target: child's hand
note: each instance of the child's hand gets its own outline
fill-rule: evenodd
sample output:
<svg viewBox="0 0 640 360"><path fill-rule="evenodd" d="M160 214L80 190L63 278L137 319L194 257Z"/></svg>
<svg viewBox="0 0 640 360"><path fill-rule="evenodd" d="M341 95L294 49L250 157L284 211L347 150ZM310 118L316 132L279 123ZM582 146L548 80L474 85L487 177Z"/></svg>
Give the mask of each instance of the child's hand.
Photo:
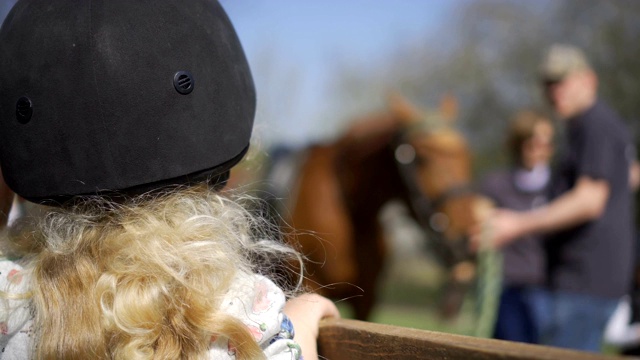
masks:
<svg viewBox="0 0 640 360"><path fill-rule="evenodd" d="M340 317L338 310L333 302L328 299L317 294L307 293L291 299L285 305L284 312L290 319L294 325L295 335L294 339L301 347L304 359L309 360L317 359L317 345L316 341L319 333L319 323L321 319L328 317Z"/></svg>
<svg viewBox="0 0 640 360"><path fill-rule="evenodd" d="M290 318L294 325L295 332L308 331L316 339L318 335L320 320L327 317L340 317L338 310L332 301L320 295L312 293L307 293L291 299L285 304L284 313Z"/></svg>

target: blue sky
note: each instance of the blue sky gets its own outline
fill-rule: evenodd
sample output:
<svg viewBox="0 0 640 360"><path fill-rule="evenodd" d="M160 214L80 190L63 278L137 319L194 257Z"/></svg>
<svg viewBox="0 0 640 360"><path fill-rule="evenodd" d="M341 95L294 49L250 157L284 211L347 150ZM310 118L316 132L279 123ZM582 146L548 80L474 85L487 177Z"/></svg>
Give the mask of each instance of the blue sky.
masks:
<svg viewBox="0 0 640 360"><path fill-rule="evenodd" d="M446 0L341 0L310 1L290 0L221 0L235 25L241 39L250 55L263 46L274 45L285 55L294 57L298 60L304 60L314 66L326 59L327 55L338 53L351 59L366 60L367 57L375 57L388 50L398 42L410 37L418 37L436 29L456 1Z"/></svg>
<svg viewBox="0 0 640 360"><path fill-rule="evenodd" d="M15 2L17 0L0 0L0 21L2 21L8 12Z"/></svg>
<svg viewBox="0 0 640 360"><path fill-rule="evenodd" d="M416 41L433 35L449 17L450 10L464 0L334 0L312 1L290 0L220 0L235 26L246 52L253 70L259 98L258 122L256 132L269 141L279 141L298 144L322 138L323 133L321 116L328 89L327 80L331 78L337 63L361 66L368 66L383 59L405 42Z"/></svg>

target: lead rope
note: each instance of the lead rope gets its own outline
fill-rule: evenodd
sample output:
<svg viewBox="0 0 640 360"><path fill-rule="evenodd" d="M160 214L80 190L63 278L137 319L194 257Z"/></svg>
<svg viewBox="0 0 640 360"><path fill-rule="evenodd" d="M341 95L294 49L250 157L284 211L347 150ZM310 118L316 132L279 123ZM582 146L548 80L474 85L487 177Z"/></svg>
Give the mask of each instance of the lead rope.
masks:
<svg viewBox="0 0 640 360"><path fill-rule="evenodd" d="M502 285L503 261L502 253L490 244L492 232L491 226L485 223L481 231L481 236L480 247L477 254L477 260L478 264L477 277L476 299L475 308L477 316L477 322L474 329L474 336L478 337L489 338L493 337L495 325L497 318L500 297Z"/></svg>

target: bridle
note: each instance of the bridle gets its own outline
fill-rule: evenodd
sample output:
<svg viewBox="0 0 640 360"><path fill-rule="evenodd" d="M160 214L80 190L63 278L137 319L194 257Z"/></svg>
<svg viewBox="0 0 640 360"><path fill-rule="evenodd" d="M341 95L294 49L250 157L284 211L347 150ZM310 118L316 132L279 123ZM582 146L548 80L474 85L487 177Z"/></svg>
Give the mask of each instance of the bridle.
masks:
<svg viewBox="0 0 640 360"><path fill-rule="evenodd" d="M429 235L432 250L452 276L444 291L455 298L457 294L464 293L471 284L468 274L474 277L477 285L475 289L477 319L474 331L476 336L491 336L498 308L496 303L501 286L501 279L502 273L500 253L491 249L480 250L477 254L472 254L467 245L467 239L463 237L459 239L447 239L444 234L450 222L446 215L440 210L445 203L451 199L469 195L474 193L470 185L454 186L432 199L425 195L419 186L417 173L418 169L416 152L409 140L417 132L427 135L445 126L441 123L434 126L434 121L425 123L421 120L416 124L402 130L393 141L395 162L402 181L408 192L409 204L418 222ZM473 263L472 270L464 276L456 276L456 269L460 269L460 265L468 265Z"/></svg>
<svg viewBox="0 0 640 360"><path fill-rule="evenodd" d="M468 195L473 192L469 184L454 186L448 189L434 198L430 198L423 192L418 183L418 170L417 155L415 149L409 140L415 133L428 134L448 126L438 119L428 121L429 117L416 122L400 131L392 143L396 166L408 194L409 205L421 227L426 230L433 241L434 250L438 253L437 258L441 260L447 268L468 257L466 246L458 247L451 246L451 241L445 238L444 233L450 225L450 220L443 212L439 211L444 204L452 199Z"/></svg>

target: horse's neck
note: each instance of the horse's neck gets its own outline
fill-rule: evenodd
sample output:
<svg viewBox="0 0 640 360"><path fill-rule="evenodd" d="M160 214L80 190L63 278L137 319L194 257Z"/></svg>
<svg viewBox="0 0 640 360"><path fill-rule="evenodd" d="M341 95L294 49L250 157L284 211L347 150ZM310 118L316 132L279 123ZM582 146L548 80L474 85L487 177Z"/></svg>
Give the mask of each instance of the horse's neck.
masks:
<svg viewBox="0 0 640 360"><path fill-rule="evenodd" d="M356 142L349 144L343 144L337 147L335 154L335 161L336 175L340 182L346 204L351 211L354 219L363 219L363 221L370 221L372 217L376 217L381 208L390 200L401 195L399 191L402 187L397 168L394 161L391 146L394 134L393 132L386 132L370 138L365 142Z"/></svg>

